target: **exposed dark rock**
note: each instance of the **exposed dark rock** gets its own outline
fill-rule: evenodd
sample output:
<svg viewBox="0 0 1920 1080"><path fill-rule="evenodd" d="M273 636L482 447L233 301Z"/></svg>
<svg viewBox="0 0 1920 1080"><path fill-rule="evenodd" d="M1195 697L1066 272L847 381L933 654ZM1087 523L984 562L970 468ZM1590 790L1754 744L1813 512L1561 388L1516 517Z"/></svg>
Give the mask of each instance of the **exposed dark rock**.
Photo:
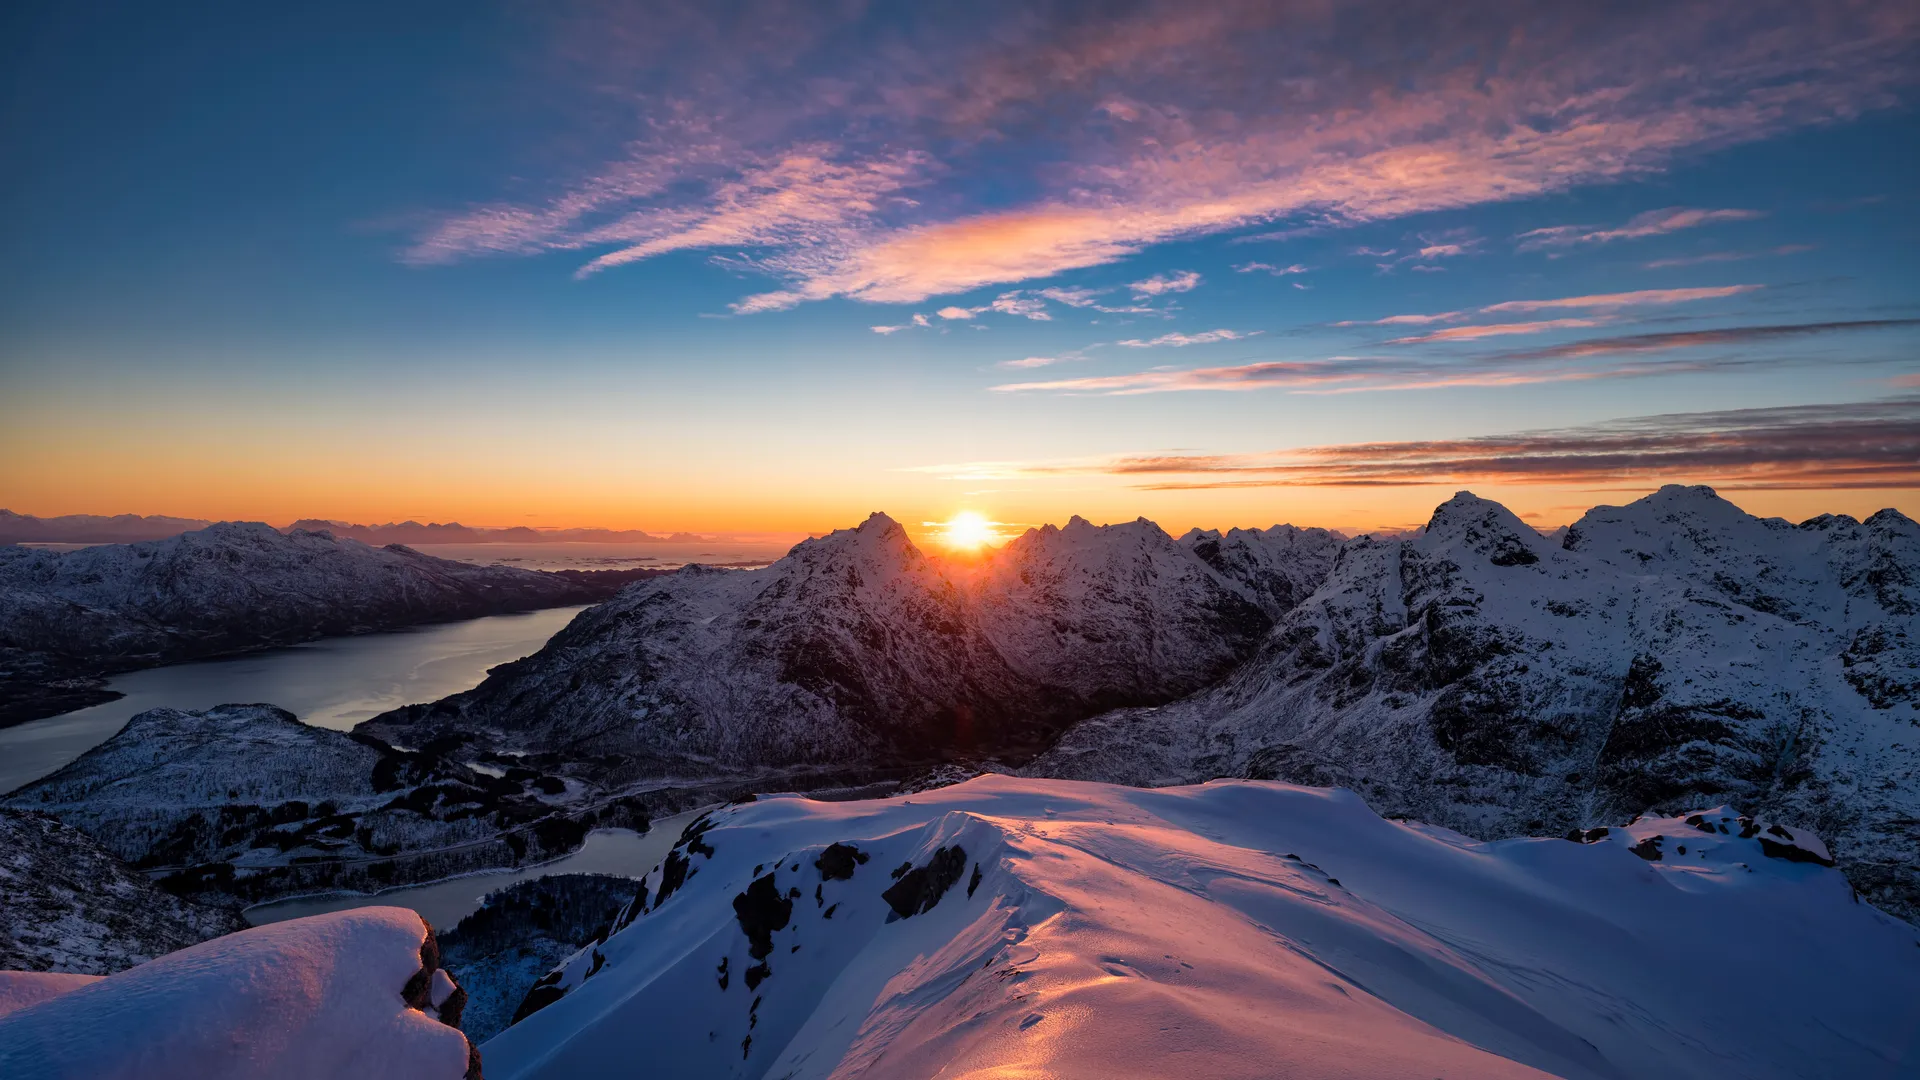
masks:
<svg viewBox="0 0 1920 1080"><path fill-rule="evenodd" d="M846 880L852 877L856 866L868 862L869 856L851 844L837 842L828 846L814 862L824 880Z"/></svg>
<svg viewBox="0 0 1920 1080"><path fill-rule="evenodd" d="M756 879L745 891L734 896L733 905L739 925L750 942L749 955L755 960L763 960L772 950L771 934L789 925L793 904L792 899L778 890L774 875L770 873Z"/></svg>
<svg viewBox="0 0 1920 1080"><path fill-rule="evenodd" d="M958 882L967 865L966 855L962 847L956 846L938 848L925 867L910 868L891 886L881 894L893 910L893 917L906 918L931 910L951 886Z"/></svg>

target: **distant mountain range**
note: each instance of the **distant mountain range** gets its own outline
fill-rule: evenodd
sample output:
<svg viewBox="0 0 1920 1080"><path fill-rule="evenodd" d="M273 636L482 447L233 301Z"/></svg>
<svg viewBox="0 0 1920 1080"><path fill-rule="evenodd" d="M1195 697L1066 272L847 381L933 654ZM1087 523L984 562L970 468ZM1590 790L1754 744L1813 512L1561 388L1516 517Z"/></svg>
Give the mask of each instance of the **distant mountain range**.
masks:
<svg viewBox="0 0 1920 1080"><path fill-rule="evenodd" d="M617 543L702 543L715 538L683 531L661 536L640 531L591 528L552 529L471 527L456 523L421 523L414 521L366 525L311 518L298 520L280 531L322 531L381 547L388 544L518 544L572 542ZM39 543L68 543L81 544L126 543L163 539L206 528L214 521L155 515L70 515L42 518L0 509L0 544Z"/></svg>
<svg viewBox="0 0 1920 1080"><path fill-rule="evenodd" d="M443 560L402 547L375 547L353 539L299 530L287 534L260 523L222 523L161 540L92 546L64 553L10 545L0 546L0 727L117 697L98 686L99 675L347 634L510 612L591 603L609 597L630 581L664 572L644 569L544 572Z"/></svg>

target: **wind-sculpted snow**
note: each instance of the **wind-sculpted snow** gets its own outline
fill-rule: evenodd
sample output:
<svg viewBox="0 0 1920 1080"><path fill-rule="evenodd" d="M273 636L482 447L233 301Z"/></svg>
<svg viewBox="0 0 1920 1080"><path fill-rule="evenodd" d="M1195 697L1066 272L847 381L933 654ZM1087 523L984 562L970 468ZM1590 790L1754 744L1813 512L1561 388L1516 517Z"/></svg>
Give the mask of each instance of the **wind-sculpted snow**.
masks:
<svg viewBox="0 0 1920 1080"><path fill-rule="evenodd" d="M339 1080L481 1080L480 1058L456 1026L464 994L438 965L437 943L418 915L401 908L364 908L251 929L188 948L109 977L52 988L36 979L34 1002L0 1015L0 1076L54 1080ZM5 992L12 973L0 972L0 1002L14 996Z"/></svg>
<svg viewBox="0 0 1920 1080"><path fill-rule="evenodd" d="M370 890L475 869L554 857L578 845L591 825L546 793L566 790L556 779L521 769L495 777L442 759L434 746L406 752L368 738L311 726L270 705L230 705L199 712L157 708L135 716L118 734L60 770L7 796L4 806L51 813L141 869L172 871L161 883L179 893L255 901L322 888ZM610 806L597 824L631 825Z"/></svg>
<svg viewBox="0 0 1920 1080"><path fill-rule="evenodd" d="M262 523L223 523L163 540L91 547L64 553L0 545L0 724L46 716L43 699L55 701L61 680L342 634L599 600L619 587L620 582L447 561L400 547L376 548L321 532L282 533Z"/></svg>
<svg viewBox="0 0 1920 1080"><path fill-rule="evenodd" d="M0 969L93 975L106 975L245 926L233 913L192 904L158 889L87 835L45 814L0 809Z"/></svg>
<svg viewBox="0 0 1920 1080"><path fill-rule="evenodd" d="M704 775L772 766L875 765L936 760L948 754L1031 756L1064 724L1108 705L1169 700L1215 680L1250 650L1270 623L1271 583L1250 564L1246 580L1220 571L1148 522L1097 528L1077 519L1065 529L1036 530L978 562L930 560L883 514L857 527L805 542L768 568L749 572L692 568L638 585L581 616L538 654L498 669L475 691L370 720L361 730L410 744L459 735L497 752L523 752L603 778Z"/></svg>
<svg viewBox="0 0 1920 1080"><path fill-rule="evenodd" d="M604 939L591 943L540 982L515 1024L482 1047L494 1080L618 1075L639 1063L658 1076L814 1078L867 1076L1236 1077L1841 1077L1895 1075L1910 1062L1911 1002L1920 999L1916 930L1858 902L1843 877L1817 862L1817 837L1718 809L1565 838L1478 842L1437 827L1381 820L1351 793L1243 780L1155 790L989 776L935 791L871 802L821 802L781 795L719 810L695 824Z"/></svg>
<svg viewBox="0 0 1920 1080"><path fill-rule="evenodd" d="M1626 507L1596 507L1553 545L1497 504L1464 493L1440 507L1419 536L1348 541L1320 589L1283 618L1253 657L1218 686L1163 708L1120 710L1080 723L1030 769L1034 774L1159 785L1232 775L1351 785L1383 812L1413 816L1486 837L1583 828L1655 808L1732 802L1747 811L1811 825L1828 836L1846 873L1874 901L1909 916L1920 911L1920 782L1920 526L1890 509L1862 522L1830 515L1798 525L1750 517L1705 488L1670 487Z"/></svg>

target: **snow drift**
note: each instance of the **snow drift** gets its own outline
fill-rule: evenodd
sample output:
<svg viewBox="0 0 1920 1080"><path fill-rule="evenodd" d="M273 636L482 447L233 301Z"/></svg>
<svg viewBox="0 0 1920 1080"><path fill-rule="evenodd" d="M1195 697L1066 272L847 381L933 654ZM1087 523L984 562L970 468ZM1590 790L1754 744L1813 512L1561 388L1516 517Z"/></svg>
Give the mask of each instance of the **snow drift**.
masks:
<svg viewBox="0 0 1920 1080"><path fill-rule="evenodd" d="M494 1080L615 1075L639 1062L660 1075L715 1077L987 1076L1114 1077L1842 1077L1892 1074L1911 1067L1912 1002L1920 999L1920 933L1860 902L1812 835L1718 810L1553 838L1482 843L1437 827L1381 820L1352 793L1240 780L1154 790L994 776L887 801L829 803L782 795L720 810L693 824L605 939L584 948L528 994L516 1023L483 1047Z"/></svg>
<svg viewBox="0 0 1920 1080"><path fill-rule="evenodd" d="M382 1080L479 1080L480 1060L456 1026L464 995L438 966L436 941L418 915L400 908L366 908L274 924L215 939L101 979L0 973L0 1002L26 1002L0 1016L0 1075L38 1080L246 1080L269 1076L284 1080Z"/></svg>

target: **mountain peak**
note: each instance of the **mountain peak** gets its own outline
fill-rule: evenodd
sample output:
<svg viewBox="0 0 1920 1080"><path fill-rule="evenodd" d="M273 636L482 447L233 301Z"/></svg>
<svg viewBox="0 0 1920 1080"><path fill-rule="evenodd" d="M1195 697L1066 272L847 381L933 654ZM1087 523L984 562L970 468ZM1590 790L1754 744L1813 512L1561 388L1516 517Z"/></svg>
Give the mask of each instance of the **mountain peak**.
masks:
<svg viewBox="0 0 1920 1080"><path fill-rule="evenodd" d="M1427 550L1455 546L1485 554L1498 566L1523 565L1538 562L1540 557L1536 548L1546 547L1538 533L1502 504L1475 495L1468 491L1462 491L1436 508L1419 543Z"/></svg>

